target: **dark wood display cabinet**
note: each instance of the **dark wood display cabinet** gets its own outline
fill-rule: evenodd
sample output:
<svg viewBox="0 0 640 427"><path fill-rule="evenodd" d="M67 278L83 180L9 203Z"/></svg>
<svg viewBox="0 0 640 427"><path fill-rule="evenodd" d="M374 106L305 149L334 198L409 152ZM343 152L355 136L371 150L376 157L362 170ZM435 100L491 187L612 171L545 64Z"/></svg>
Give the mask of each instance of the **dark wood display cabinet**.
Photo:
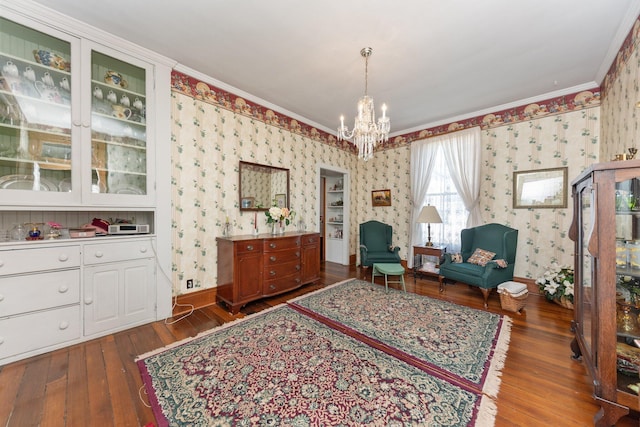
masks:
<svg viewBox="0 0 640 427"><path fill-rule="evenodd" d="M623 416L640 409L638 365L640 361L640 208L638 201L640 194L640 160L629 160L594 164L577 177L572 184L574 209L570 237L575 243L575 292L574 301L575 311L572 326L575 336L571 346L575 358L583 361L594 384L594 397L601 407L594 417L594 426L612 426Z"/></svg>

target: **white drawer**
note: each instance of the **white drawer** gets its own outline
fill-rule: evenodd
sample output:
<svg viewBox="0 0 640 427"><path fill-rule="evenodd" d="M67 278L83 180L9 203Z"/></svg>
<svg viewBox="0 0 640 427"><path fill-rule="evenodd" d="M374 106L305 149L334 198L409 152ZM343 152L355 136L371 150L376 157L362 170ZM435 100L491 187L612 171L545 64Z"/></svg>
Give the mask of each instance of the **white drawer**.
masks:
<svg viewBox="0 0 640 427"><path fill-rule="evenodd" d="M66 305L79 303L80 287L80 268L76 269L0 278L0 317L7 316Z"/></svg>
<svg viewBox="0 0 640 427"><path fill-rule="evenodd" d="M80 306L76 305L47 311L38 312L27 315L8 318L0 320L0 359L62 343L80 338Z"/></svg>
<svg viewBox="0 0 640 427"><path fill-rule="evenodd" d="M115 262L126 261L136 259L150 258L154 257L154 253L150 239L141 239L123 242L95 244L88 244L84 246L84 264L86 265Z"/></svg>
<svg viewBox="0 0 640 427"><path fill-rule="evenodd" d="M34 248L0 251L0 276L49 270L78 267L80 266L80 249L78 245L75 246L60 246L44 248Z"/></svg>

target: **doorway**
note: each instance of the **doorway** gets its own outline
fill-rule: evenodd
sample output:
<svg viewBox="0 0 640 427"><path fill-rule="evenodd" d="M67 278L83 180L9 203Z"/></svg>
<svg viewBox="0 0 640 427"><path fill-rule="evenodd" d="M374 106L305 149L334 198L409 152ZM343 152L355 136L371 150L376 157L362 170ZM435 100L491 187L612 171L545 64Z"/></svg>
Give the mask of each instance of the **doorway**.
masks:
<svg viewBox="0 0 640 427"><path fill-rule="evenodd" d="M349 171L328 165L320 165L318 171L318 190L319 194L318 215L323 252L321 256L321 260L338 263L344 265L349 265L350 224L349 219Z"/></svg>

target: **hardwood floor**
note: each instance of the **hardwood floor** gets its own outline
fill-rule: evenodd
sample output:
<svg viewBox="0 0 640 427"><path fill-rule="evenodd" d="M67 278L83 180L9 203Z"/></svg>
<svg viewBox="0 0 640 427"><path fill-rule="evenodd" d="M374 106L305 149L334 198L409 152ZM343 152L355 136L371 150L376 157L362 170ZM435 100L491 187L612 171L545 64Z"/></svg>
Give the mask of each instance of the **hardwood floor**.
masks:
<svg viewBox="0 0 640 427"><path fill-rule="evenodd" d="M0 426L142 426L155 422L151 409L146 405L140 376L134 361L136 356L212 328L234 319L279 304L294 296L306 293L350 277L362 277L362 272L355 268L328 263L323 265L320 284L307 286L288 294L254 303L243 308L238 316L233 316L217 305L197 310L190 316L174 324L160 321L0 367ZM589 426L598 408L591 396L590 381L582 364L571 359L569 345L571 340L570 323L573 312L531 294L522 315L501 311L498 295L492 292L489 310L510 315L513 320L511 341L502 376L502 382L497 401L498 410L496 426ZM447 300L482 310L482 297L478 290L461 284L447 286L446 294L439 294L437 282L430 279L419 279L415 285L412 277L406 277L407 291ZM626 416L618 426L638 426L638 421Z"/></svg>

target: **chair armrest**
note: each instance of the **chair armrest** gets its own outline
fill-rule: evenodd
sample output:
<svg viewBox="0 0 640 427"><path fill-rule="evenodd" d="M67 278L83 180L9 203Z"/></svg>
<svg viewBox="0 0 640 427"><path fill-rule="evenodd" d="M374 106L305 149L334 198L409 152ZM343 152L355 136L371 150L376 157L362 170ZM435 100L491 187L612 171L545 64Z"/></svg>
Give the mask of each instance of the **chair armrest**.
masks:
<svg viewBox="0 0 640 427"><path fill-rule="evenodd" d="M361 253L365 253L368 252L368 248L364 245L361 245L359 246Z"/></svg>
<svg viewBox="0 0 640 427"><path fill-rule="evenodd" d="M451 264L452 264L451 254L449 253L444 253L444 255L441 264L440 262L440 266Z"/></svg>
<svg viewBox="0 0 640 427"><path fill-rule="evenodd" d="M400 247L398 246L392 247L394 246L390 246L389 249L389 251L394 253L398 254L398 253L400 249Z"/></svg>

